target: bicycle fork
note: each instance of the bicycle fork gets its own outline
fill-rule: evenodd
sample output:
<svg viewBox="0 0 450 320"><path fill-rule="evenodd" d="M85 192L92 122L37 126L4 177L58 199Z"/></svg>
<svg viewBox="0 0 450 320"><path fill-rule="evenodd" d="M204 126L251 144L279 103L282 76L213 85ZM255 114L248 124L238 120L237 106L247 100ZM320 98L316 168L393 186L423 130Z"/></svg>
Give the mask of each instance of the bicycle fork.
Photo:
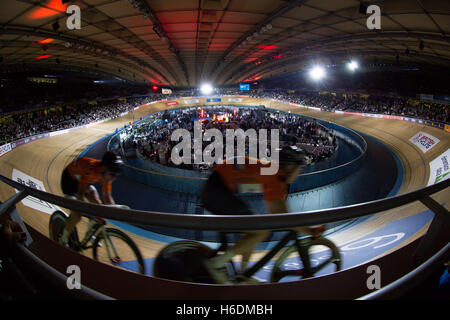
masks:
<svg viewBox="0 0 450 320"><path fill-rule="evenodd" d="M108 257L111 263L116 264L120 263L122 261L114 244L110 237L108 235L104 226L101 226L99 234L101 234L104 240L105 245Z"/></svg>

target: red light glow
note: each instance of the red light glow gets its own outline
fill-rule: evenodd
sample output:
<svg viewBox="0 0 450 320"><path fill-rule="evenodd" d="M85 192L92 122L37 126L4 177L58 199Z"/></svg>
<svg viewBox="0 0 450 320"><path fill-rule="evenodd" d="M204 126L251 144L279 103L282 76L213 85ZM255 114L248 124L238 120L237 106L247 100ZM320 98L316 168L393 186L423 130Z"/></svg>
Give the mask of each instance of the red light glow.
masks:
<svg viewBox="0 0 450 320"><path fill-rule="evenodd" d="M38 40L38 43L42 44L46 44L54 41L54 39L50 38L46 38L48 39L44 39Z"/></svg>
<svg viewBox="0 0 450 320"><path fill-rule="evenodd" d="M45 6L46 7L40 7L30 13L29 18L34 20L37 19L47 18L65 12L68 5L69 4L62 4L62 0L49 0Z"/></svg>
<svg viewBox="0 0 450 320"><path fill-rule="evenodd" d="M261 49L268 50L275 49L278 47L275 45L261 45L261 44L257 46Z"/></svg>
<svg viewBox="0 0 450 320"><path fill-rule="evenodd" d="M252 77L248 79L241 81L243 82L247 82L256 81L260 79L261 78L263 77L261 76L255 76L253 77ZM253 83L256 84L258 83Z"/></svg>
<svg viewBox="0 0 450 320"><path fill-rule="evenodd" d="M33 58L36 60L39 60L51 57L53 55L47 54L49 55L44 55Z"/></svg>

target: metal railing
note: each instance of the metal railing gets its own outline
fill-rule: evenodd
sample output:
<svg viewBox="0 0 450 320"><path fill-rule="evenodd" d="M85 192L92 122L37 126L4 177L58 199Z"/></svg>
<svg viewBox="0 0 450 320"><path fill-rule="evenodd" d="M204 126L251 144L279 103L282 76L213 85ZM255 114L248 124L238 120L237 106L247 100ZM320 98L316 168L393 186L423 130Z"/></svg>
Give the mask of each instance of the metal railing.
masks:
<svg viewBox="0 0 450 320"><path fill-rule="evenodd" d="M404 205L418 200L431 210L435 215L427 232L421 241L414 257L416 262L423 263L427 254L433 246L435 240L441 230L450 225L450 215L447 209L429 196L450 187L450 179L438 183L419 190L389 198L343 207L299 213L292 213L244 216L236 215L189 215L133 210L126 210L104 205L93 204L65 198L28 187L17 182L0 175L0 180L19 191L0 206L0 215L8 211L24 198L30 196L70 209L82 212L85 214L140 225L149 225L155 227L163 227L200 230L229 231L260 230L284 230L294 227L322 224L358 218ZM442 261L443 257L448 256L449 247L448 245L436 255L404 280L399 280L369 296L365 299L375 299L383 296L392 290L392 285L396 289L406 286L409 278L421 274L421 270Z"/></svg>

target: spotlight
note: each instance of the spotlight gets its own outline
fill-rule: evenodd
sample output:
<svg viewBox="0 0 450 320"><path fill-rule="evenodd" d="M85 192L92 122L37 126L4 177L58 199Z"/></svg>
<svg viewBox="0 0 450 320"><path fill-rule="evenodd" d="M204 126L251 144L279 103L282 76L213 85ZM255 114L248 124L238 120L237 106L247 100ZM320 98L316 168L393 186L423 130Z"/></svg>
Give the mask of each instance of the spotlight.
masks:
<svg viewBox="0 0 450 320"><path fill-rule="evenodd" d="M57 20L56 22L52 24L52 27L55 32L57 32L57 31L60 27L59 23L58 22Z"/></svg>
<svg viewBox="0 0 450 320"><path fill-rule="evenodd" d="M320 66L315 66L317 67L312 68L309 73L310 76L313 80L318 81L325 77L325 72L324 68Z"/></svg>
<svg viewBox="0 0 450 320"><path fill-rule="evenodd" d="M213 92L213 87L209 84L203 84L200 88L200 90L203 94L208 95Z"/></svg>
<svg viewBox="0 0 450 320"><path fill-rule="evenodd" d="M347 68L351 71L356 71L354 70L358 69L359 65L357 61L351 60L353 61L351 61L347 64Z"/></svg>

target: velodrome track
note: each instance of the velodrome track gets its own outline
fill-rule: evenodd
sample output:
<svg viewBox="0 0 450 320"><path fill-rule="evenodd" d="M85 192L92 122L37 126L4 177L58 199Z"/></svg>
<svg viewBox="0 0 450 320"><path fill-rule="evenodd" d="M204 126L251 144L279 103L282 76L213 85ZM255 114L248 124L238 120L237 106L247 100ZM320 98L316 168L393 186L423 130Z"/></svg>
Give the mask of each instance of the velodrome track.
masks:
<svg viewBox="0 0 450 320"><path fill-rule="evenodd" d="M268 107L297 113L319 119L336 123L371 136L381 141L397 154L404 168L403 179L399 194L410 192L425 187L427 184L430 172L428 163L447 150L450 145L449 134L444 131L415 123L396 120L354 116L311 110L272 100L242 98L242 102L226 104L251 105L264 105ZM0 157L0 174L12 178L13 169L18 170L35 179L41 181L46 191L62 196L60 181L61 173L67 164L93 143L129 123L151 113L166 109L192 105L185 104L179 98L179 105L167 106L165 102L160 102L143 106L123 117L68 133L34 141L19 147ZM330 238L341 247L374 233L397 221L414 216L429 209L417 201L402 207L378 214L346 230L332 234ZM49 214L19 203L17 207L22 219L36 230L47 236L48 232ZM135 240L145 259L153 258L165 244L127 232ZM425 154L408 140L420 131L430 134L441 141ZM400 240L393 246L385 246L386 250L368 259L371 260L398 249L423 235L429 227L429 222ZM449 208L450 191L448 188L432 196L435 200ZM0 187L0 200L3 202L16 193L12 188L2 183ZM77 227L79 231L83 232L87 224L85 220ZM203 103L205 98L199 98L202 105L212 105L218 103ZM410 224L403 228L411 228ZM354 186L358 188L363 186Z"/></svg>

